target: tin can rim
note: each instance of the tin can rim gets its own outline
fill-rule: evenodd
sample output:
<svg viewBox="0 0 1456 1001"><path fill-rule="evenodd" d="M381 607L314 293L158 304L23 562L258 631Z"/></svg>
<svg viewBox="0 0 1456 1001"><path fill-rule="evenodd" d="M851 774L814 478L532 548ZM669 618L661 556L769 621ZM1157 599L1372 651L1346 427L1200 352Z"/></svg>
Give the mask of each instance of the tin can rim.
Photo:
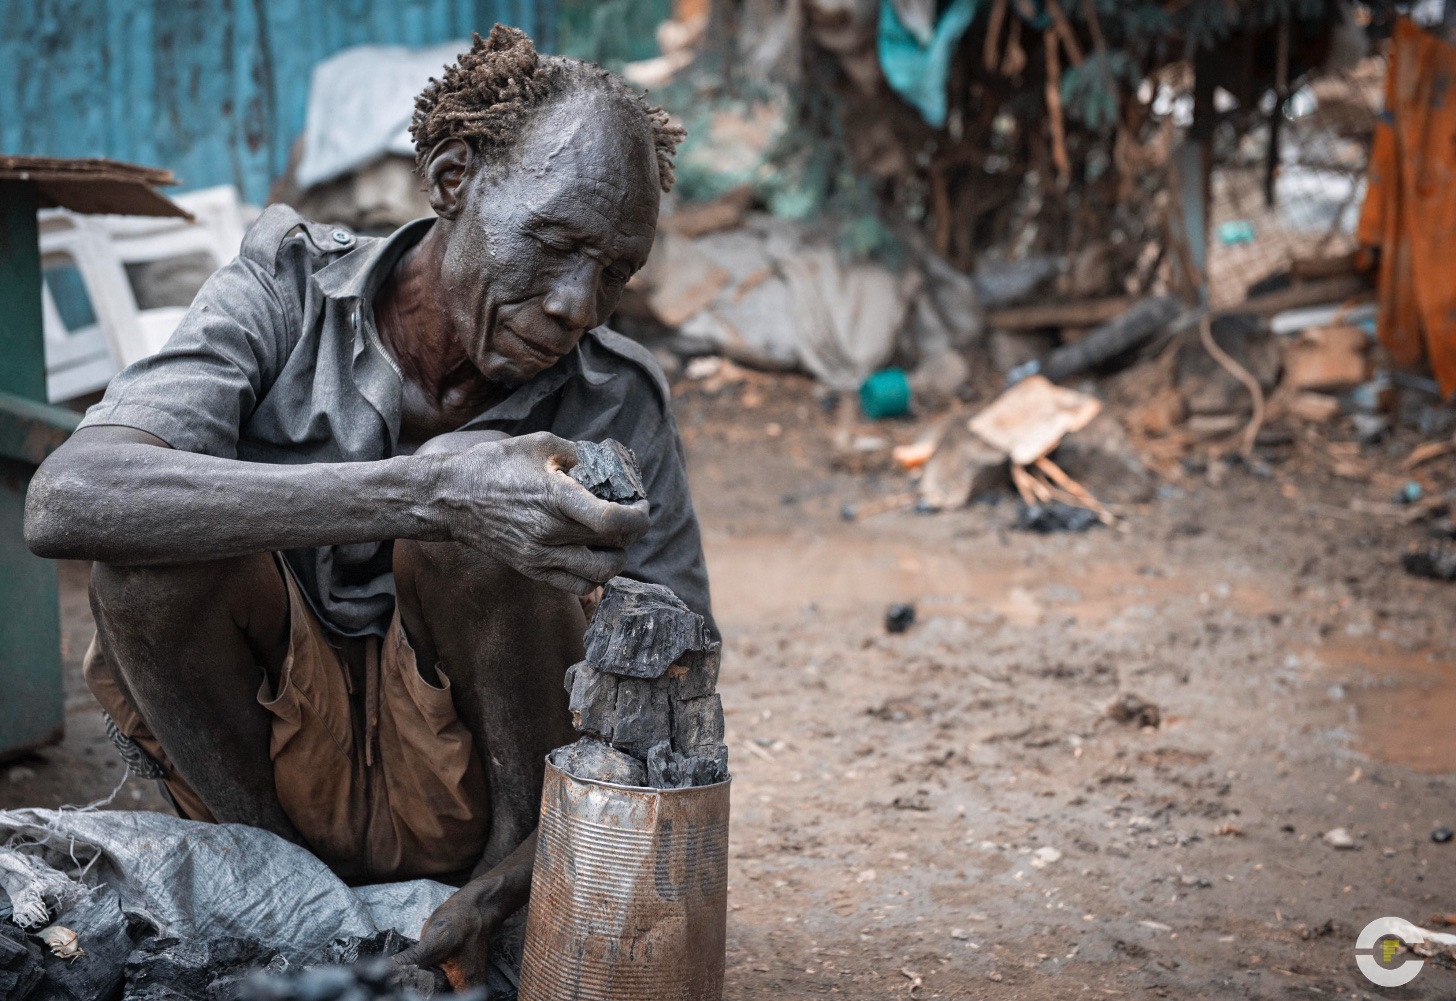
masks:
<svg viewBox="0 0 1456 1001"><path fill-rule="evenodd" d="M673 789L665 789L648 786L635 786L578 777L557 766L551 761L548 753L545 763L548 772L556 772L573 782L637 794L650 793L669 797L684 794L691 794L731 786L733 779L731 775L722 782L701 786L695 786Z"/></svg>

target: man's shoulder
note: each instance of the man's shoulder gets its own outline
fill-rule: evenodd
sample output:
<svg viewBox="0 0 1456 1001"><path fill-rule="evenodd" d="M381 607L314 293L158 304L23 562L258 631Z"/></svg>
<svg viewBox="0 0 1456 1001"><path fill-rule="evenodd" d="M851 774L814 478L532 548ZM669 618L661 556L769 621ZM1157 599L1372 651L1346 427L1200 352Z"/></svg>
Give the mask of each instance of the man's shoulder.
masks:
<svg viewBox="0 0 1456 1001"><path fill-rule="evenodd" d="M614 374L623 372L648 382L665 410L670 408L671 393L666 377L653 354L639 343L616 332L605 326L599 326L589 331L583 340L589 347L588 363L594 367L610 371Z"/></svg>
<svg viewBox="0 0 1456 1001"><path fill-rule="evenodd" d="M263 267L277 278L285 267L302 265L312 270L324 266L337 255L351 251L372 238L358 236L341 226L316 222L305 218L290 206L279 204L266 208L249 229L243 240L240 255ZM294 252L285 254L285 248Z"/></svg>

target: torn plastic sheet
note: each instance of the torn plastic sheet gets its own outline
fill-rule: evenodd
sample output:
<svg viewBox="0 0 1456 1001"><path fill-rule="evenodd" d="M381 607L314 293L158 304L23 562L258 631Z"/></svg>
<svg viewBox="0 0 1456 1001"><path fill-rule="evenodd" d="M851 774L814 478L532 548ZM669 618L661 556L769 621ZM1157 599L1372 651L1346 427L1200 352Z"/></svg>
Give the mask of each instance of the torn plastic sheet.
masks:
<svg viewBox="0 0 1456 1001"><path fill-rule="evenodd" d="M118 892L123 910L153 923L160 935L208 941L228 937L251 939L299 962L341 938L366 938L390 929L417 940L427 919L456 889L427 879L350 888L311 853L266 831L241 825L198 823L151 812L22 810L0 811L0 857L25 855L33 870L37 861L91 887L108 886Z"/></svg>

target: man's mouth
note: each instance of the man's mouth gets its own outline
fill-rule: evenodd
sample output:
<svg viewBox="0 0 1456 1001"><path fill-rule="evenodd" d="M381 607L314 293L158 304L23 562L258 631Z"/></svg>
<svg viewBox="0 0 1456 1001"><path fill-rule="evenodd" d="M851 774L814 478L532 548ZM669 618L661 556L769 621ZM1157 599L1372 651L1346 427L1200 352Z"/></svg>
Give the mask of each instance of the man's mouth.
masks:
<svg viewBox="0 0 1456 1001"><path fill-rule="evenodd" d="M523 336L514 329L509 329L512 335L523 348L523 353L529 360L538 361L548 367L558 361L561 355L554 351L539 345Z"/></svg>

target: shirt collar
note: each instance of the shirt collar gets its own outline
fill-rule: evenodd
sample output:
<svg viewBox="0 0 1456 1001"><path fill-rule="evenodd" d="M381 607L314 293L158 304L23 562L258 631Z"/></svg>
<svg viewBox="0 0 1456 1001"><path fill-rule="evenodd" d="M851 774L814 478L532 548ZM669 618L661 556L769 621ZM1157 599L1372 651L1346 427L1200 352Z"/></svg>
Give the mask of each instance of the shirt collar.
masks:
<svg viewBox="0 0 1456 1001"><path fill-rule="evenodd" d="M325 296L337 299L355 298L372 300L402 254L423 238L435 221L432 216L408 222L386 238L370 240L316 272L313 278ZM588 330L572 350L552 366L513 390L507 397L466 423L462 429L483 422L525 419L540 402L558 391L571 379L581 377L594 386L600 386L611 380L612 374L583 356L592 349L584 349L585 341L592 340L591 348L595 348L596 330Z"/></svg>
<svg viewBox="0 0 1456 1001"><path fill-rule="evenodd" d="M325 295L334 299L355 298L370 300L384 283L394 265L407 249L420 241L435 222L434 217L425 217L406 223L385 239L360 240L357 248L337 259L315 273L314 280Z"/></svg>

